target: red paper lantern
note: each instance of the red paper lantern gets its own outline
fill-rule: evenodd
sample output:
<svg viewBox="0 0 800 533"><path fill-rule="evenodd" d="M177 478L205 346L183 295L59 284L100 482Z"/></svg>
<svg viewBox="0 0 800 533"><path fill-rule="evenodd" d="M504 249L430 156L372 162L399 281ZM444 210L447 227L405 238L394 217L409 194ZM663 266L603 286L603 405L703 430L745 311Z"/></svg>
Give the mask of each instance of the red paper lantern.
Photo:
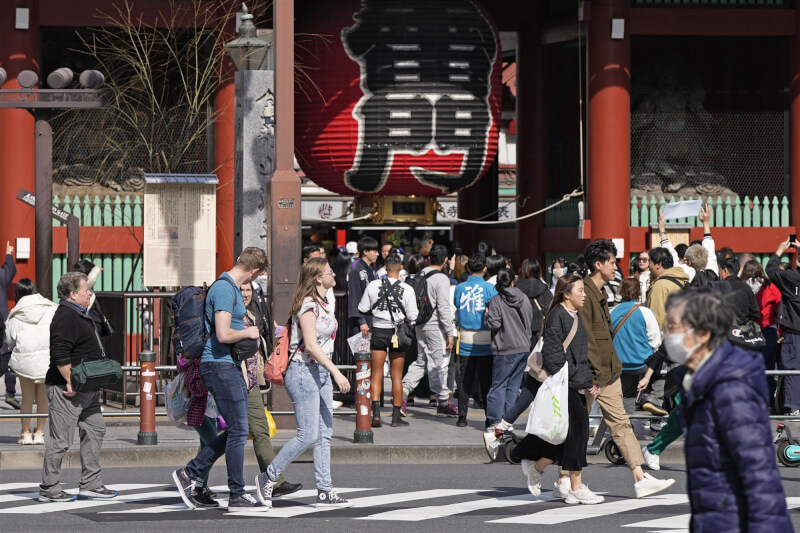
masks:
<svg viewBox="0 0 800 533"><path fill-rule="evenodd" d="M296 101L296 148L299 162L306 175L319 186L344 195L441 195L471 186L485 173L496 157L501 106L501 50L497 29L488 14L473 0L328 0L302 3L296 29L298 67L304 72L298 75Z"/></svg>

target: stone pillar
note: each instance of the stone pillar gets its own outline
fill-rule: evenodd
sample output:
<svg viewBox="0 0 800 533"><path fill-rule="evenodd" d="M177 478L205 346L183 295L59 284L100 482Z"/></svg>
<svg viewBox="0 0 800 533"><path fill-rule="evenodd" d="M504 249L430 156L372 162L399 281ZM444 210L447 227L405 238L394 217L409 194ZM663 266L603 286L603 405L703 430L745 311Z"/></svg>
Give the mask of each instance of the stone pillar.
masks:
<svg viewBox="0 0 800 533"><path fill-rule="evenodd" d="M36 248L34 208L16 199L20 187L35 193L34 117L28 110L14 109L0 109L0 212L2 216L0 227L0 254L4 254L7 240L14 246L17 237L30 238L31 259L18 261L16 280L23 278L36 279L34 253ZM38 57L39 51L39 20L37 0L22 0L4 5L4 11L0 19L0 66L7 71L8 79L1 89L20 89L15 77L23 70L32 70L39 73ZM29 28L24 30L15 29L15 8L29 8ZM9 291L9 300L13 301L13 284ZM49 288L40 286L40 290Z"/></svg>
<svg viewBox="0 0 800 533"><path fill-rule="evenodd" d="M630 185L630 42L627 0L592 0L591 5L588 41L589 90L588 149L588 217L591 221L591 238L623 238L626 242L624 257L619 257L620 265L627 265L628 250ZM611 39L612 19L625 19L625 33L622 39Z"/></svg>

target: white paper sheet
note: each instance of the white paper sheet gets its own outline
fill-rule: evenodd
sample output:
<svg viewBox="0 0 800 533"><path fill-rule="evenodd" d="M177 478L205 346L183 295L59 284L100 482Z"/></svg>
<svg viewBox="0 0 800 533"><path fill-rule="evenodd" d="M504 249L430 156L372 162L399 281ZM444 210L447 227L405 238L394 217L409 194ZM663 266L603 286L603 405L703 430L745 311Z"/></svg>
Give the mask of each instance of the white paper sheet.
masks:
<svg viewBox="0 0 800 533"><path fill-rule="evenodd" d="M364 338L360 331L358 333L348 338L347 341L353 355L357 352L370 352L370 337Z"/></svg>
<svg viewBox="0 0 800 533"><path fill-rule="evenodd" d="M675 219L689 217L695 217L699 214L701 206L701 200L689 200L685 201L675 202L666 204L663 211L665 220Z"/></svg>

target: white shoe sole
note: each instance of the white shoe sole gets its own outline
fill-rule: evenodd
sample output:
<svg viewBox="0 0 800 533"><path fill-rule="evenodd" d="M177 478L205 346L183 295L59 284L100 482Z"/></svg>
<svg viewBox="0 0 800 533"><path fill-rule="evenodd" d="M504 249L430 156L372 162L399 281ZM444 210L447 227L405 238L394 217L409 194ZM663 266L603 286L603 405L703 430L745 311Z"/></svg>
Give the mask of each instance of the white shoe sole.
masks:
<svg viewBox="0 0 800 533"><path fill-rule="evenodd" d="M496 434L487 432L483 434L483 438L485 446L485 449L491 461L495 461L497 457L497 453L499 449L499 444L493 449L491 445L496 439Z"/></svg>
<svg viewBox="0 0 800 533"><path fill-rule="evenodd" d="M655 487L644 492L643 491L640 495L639 491L635 490L636 496L637 499L646 497L651 496L658 493L663 491L670 487L675 483L675 479L669 479L667 480L659 480L664 482L664 484L658 487Z"/></svg>
<svg viewBox="0 0 800 533"><path fill-rule="evenodd" d="M267 508L272 508L272 503L271 499L267 499L263 497L260 489L259 488L259 474L255 478L255 482L257 499Z"/></svg>
<svg viewBox="0 0 800 533"><path fill-rule="evenodd" d="M568 496L565 500L565 503L568 504L573 505L577 504L592 505L599 504L604 502L604 498L594 501L584 501L576 499L570 499Z"/></svg>
<svg viewBox="0 0 800 533"><path fill-rule="evenodd" d="M173 471L172 476L176 487L181 498L186 506L190 509L194 509L197 507L192 500L189 495L184 492L176 471Z"/></svg>
<svg viewBox="0 0 800 533"><path fill-rule="evenodd" d="M355 505L353 501L347 501L349 502L332 504L326 503L316 503L315 506L317 508L329 508L333 509L338 508L349 508Z"/></svg>
<svg viewBox="0 0 800 533"><path fill-rule="evenodd" d="M229 514L243 513L262 512L266 512L272 509L271 507L259 506L252 507L236 507L232 508L228 507L225 511Z"/></svg>

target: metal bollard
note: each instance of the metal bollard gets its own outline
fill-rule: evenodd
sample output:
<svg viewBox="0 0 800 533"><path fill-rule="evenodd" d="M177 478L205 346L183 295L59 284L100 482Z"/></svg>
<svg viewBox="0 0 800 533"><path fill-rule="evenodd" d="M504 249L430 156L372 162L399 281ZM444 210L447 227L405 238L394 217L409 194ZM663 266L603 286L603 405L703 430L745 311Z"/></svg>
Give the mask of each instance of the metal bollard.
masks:
<svg viewBox="0 0 800 533"><path fill-rule="evenodd" d="M156 377L155 366L156 356L155 352L148 350L144 350L138 354L141 367L140 392L140 430L137 436L137 445L157 445L157 435L155 425L155 414L156 402L155 387Z"/></svg>
<svg viewBox="0 0 800 533"><path fill-rule="evenodd" d="M354 433L354 443L373 443L373 433L371 429L370 408L371 394L370 390L371 368L371 356L370 352L358 352L354 354L356 370L355 399L356 413L356 429Z"/></svg>

